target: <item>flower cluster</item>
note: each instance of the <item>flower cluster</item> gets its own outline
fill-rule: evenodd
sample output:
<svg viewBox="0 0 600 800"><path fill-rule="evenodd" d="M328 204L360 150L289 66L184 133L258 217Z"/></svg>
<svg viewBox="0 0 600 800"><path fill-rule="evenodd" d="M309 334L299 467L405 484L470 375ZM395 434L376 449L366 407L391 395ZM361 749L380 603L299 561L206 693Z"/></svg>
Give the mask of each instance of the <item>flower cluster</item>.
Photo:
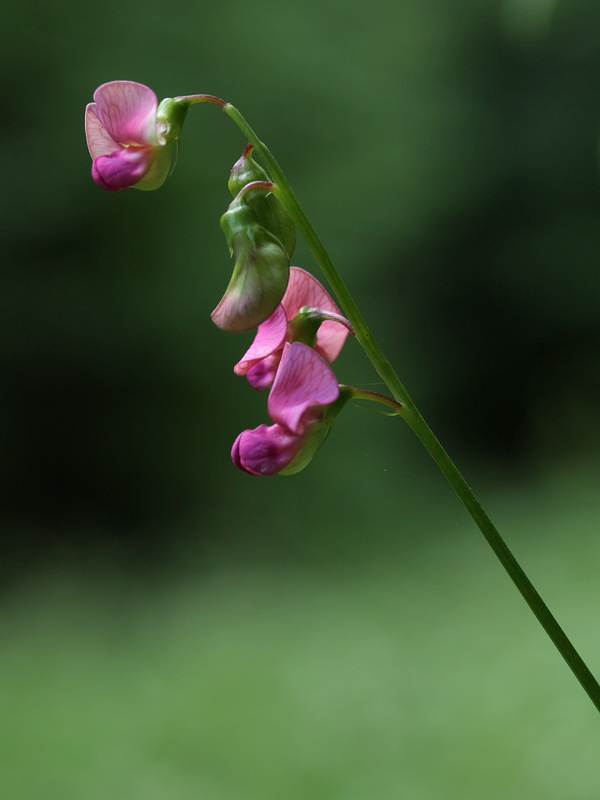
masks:
<svg viewBox="0 0 600 800"><path fill-rule="evenodd" d="M248 144L232 169L228 184L233 200L220 222L234 263L233 273L223 297L210 316L219 328L235 332L257 328L255 340L233 370L257 389L269 388L268 411L273 423L242 432L233 445L232 458L237 467L255 475L296 473L308 463L329 432L333 419L352 393L349 387L339 386L330 364L338 355L351 328L328 293L309 272L289 265L295 245L295 225L276 195L277 187L252 157L253 146ZM111 192L131 187L150 191L162 185L172 169L181 128L190 103L207 99L222 106L224 102L209 95L168 98L159 103L152 89L132 81L116 81L99 86L85 112L86 139L92 159L92 176L98 185Z"/></svg>
<svg viewBox="0 0 600 800"><path fill-rule="evenodd" d="M258 326L253 343L233 369L237 375L245 376L255 389L271 388L268 400L268 411L273 423L240 433L233 446L232 459L239 468L256 475L296 473L306 466L327 435L335 416L347 399L347 390L341 391L330 364L340 352L351 327L327 292L310 273L297 267L289 267L289 260L295 244L295 229L289 216L275 196L267 175L252 158L252 146L248 145L232 169L228 186L235 199L221 222L236 259L234 274L222 301L211 316L220 327L236 330ZM230 218L235 220L235 233L243 243L252 242L256 250L259 243L270 248L268 259L259 252L249 258L242 248L236 249ZM227 325L223 324L223 308L230 318ZM248 304L254 310L251 322L247 312Z"/></svg>
<svg viewBox="0 0 600 800"><path fill-rule="evenodd" d="M348 387L340 387L329 363L337 357L351 327L320 283L309 273L297 267L291 267L288 285L280 304L270 317L259 326L254 341L243 357L233 368L237 375L244 375L255 389L271 388L268 400L268 412L274 424L245 431L236 439L232 451L233 462L240 468L252 474L292 474L304 468L327 436L336 415L350 396Z"/></svg>

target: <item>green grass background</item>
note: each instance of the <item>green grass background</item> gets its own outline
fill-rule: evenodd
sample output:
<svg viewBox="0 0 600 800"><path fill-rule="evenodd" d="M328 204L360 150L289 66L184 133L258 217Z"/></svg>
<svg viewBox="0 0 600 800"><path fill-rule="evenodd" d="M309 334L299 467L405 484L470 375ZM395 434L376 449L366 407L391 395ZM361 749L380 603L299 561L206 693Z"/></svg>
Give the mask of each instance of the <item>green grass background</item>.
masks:
<svg viewBox="0 0 600 800"><path fill-rule="evenodd" d="M0 620L0 733L3 796L16 800L94 800L109 797L151 799L321 798L331 800L525 797L534 800L593 800L600 792L598 715L470 524L450 511L439 536L416 531L413 539L376 556L274 568L272 563L218 564L199 570L182 563L159 580L141 582L91 564L75 573L63 569L23 584L5 599ZM597 619L600 505L590 486L577 485L564 502L564 477L548 474L531 493L511 487L490 497L517 553L593 669L600 661Z"/></svg>

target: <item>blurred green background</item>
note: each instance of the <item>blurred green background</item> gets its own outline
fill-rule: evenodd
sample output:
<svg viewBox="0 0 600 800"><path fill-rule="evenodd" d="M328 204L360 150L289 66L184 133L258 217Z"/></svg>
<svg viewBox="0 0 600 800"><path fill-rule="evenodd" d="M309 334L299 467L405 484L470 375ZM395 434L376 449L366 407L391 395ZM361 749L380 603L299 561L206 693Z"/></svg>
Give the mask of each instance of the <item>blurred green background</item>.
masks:
<svg viewBox="0 0 600 800"><path fill-rule="evenodd" d="M214 107L194 107L187 118L176 172L158 192L104 193L93 184L83 133L83 110L97 85L116 78L143 81L161 97L200 92L218 94L240 108L275 153L403 380L595 673L600 673L598 570L600 566L600 200L597 156L600 125L600 4L592 0L376 0L363 6L331 1L196 4L179 0L101 4L7 1L0 13L3 121L1 410L0 797L12 800L191 799L426 800L430 798L584 800L600 797L597 715L410 432L369 408L347 408L311 466L294 478L255 479L233 469L228 452L237 432L267 421L265 401L231 371L252 336L225 336L209 321L232 269L218 221L229 201L226 178L245 142L233 124ZM335 366L340 380L381 390L381 383L351 341ZM315 262L301 243L294 262L312 270Z"/></svg>

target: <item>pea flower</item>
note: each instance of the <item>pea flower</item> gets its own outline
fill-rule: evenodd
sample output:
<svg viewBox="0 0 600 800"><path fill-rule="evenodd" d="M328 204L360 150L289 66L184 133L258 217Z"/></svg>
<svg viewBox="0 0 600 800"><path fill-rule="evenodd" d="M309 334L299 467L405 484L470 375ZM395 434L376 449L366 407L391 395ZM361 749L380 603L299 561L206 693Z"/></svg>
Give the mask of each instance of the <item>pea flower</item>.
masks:
<svg viewBox="0 0 600 800"><path fill-rule="evenodd" d="M330 363L339 355L351 327L349 322L344 318L333 300L318 280L307 271L297 267L291 267L288 285L280 304L268 319L259 325L254 341L242 358L233 368L236 375L245 375L252 386L259 390L272 386L286 341L301 340L310 345Z"/></svg>
<svg viewBox="0 0 600 800"><path fill-rule="evenodd" d="M93 160L92 177L101 188L110 191L117 191L131 187L146 190L156 189L164 183L171 169L177 136L187 109L187 104L168 98L159 103L155 94L149 87L133 81L113 81L101 85L94 93L94 102L87 105L85 113L85 127L88 149Z"/></svg>
<svg viewBox="0 0 600 800"><path fill-rule="evenodd" d="M340 389L333 371L325 359L314 350L301 342L292 342L284 345L280 364L268 400L268 411L274 425L261 425L255 429L242 432L237 438L232 448L232 460L237 467L253 475L293 474L303 469L326 438L336 414L348 398Z"/></svg>
<svg viewBox="0 0 600 800"><path fill-rule="evenodd" d="M278 306L288 284L290 255L276 234L265 225L267 221L252 200L253 195L264 195L270 192L274 185L270 182L254 181L243 187L234 199L221 219L221 225L227 240L230 253L234 258L234 269L225 293L211 315L212 320L219 328L232 332L242 332L256 327L267 319Z"/></svg>

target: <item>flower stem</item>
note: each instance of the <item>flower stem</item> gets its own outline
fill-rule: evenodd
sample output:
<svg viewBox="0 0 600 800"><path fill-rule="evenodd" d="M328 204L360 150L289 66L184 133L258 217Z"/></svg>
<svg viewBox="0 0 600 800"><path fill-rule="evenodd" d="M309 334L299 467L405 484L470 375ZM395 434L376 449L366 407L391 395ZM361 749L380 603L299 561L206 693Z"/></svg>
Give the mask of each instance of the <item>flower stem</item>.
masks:
<svg viewBox="0 0 600 800"><path fill-rule="evenodd" d="M223 109L223 108L229 104L224 100L215 95L207 94L198 94L194 95L179 96L173 99L181 104L188 105L199 103L207 102L217 106Z"/></svg>
<svg viewBox="0 0 600 800"><path fill-rule="evenodd" d="M360 399L367 400L384 405L393 412L388 416L401 415L404 410L403 405L390 397L386 395L368 390L358 387L344 385L345 390L347 391L352 399Z"/></svg>
<svg viewBox="0 0 600 800"><path fill-rule="evenodd" d="M253 144L275 185L273 191L284 206L305 238L313 254L355 331L356 338L396 401L402 405L402 416L422 443L469 513L502 565L543 628L579 681L598 711L600 711L600 686L583 660L521 567L486 513L468 484L422 416L372 334L363 316L307 216L298 201L283 171L274 157L237 109L230 104L224 104L223 109L237 125L249 142Z"/></svg>

